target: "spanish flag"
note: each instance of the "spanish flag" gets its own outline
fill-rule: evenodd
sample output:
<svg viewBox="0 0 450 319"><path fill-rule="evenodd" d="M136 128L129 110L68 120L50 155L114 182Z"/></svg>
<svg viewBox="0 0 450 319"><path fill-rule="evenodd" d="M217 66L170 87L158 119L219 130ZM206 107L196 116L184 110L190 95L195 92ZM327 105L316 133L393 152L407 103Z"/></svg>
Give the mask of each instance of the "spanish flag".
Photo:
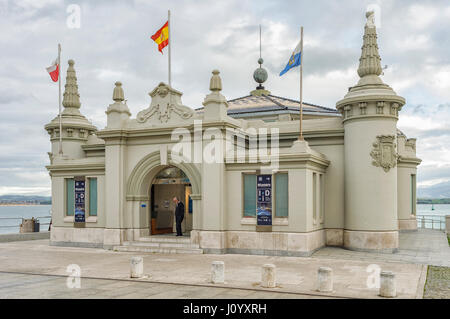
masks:
<svg viewBox="0 0 450 319"><path fill-rule="evenodd" d="M152 40L156 42L158 45L158 50L162 53L163 48L167 46L169 43L169 22L167 21L155 34L151 36Z"/></svg>

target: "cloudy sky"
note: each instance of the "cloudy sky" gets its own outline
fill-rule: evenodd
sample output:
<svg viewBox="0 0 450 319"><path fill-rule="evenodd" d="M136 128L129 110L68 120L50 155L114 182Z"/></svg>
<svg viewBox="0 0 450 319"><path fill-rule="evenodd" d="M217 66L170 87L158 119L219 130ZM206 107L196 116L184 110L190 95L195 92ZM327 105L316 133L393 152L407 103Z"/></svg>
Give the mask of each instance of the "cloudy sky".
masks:
<svg viewBox="0 0 450 319"><path fill-rule="evenodd" d="M284 67L299 38L299 26L304 25L304 100L332 108L358 80L357 71L366 9L371 5L379 12L378 31L382 64L388 66L382 79L408 101L400 115L399 128L409 137L418 137L417 154L423 161L418 174L419 196L450 197L450 1L374 0L259 1L234 0L198 1L122 0L69 1L57 0L0 0L0 150L0 194L25 194L50 195L50 180L44 166L48 164L49 138L43 126L57 115L58 105L57 85L53 84L45 70L57 56L57 42L63 44L62 60L66 62L70 57L75 60L83 114L99 128L103 128L106 121L105 110L110 103L114 82L121 80L133 116L151 102L148 93L161 81L167 81L167 57L160 54L149 37L166 21L168 8L172 13L172 54L173 86L183 92L183 103L194 108L200 107L208 89L211 69L220 69L224 88L223 94L229 99L247 95L255 86L252 77L259 55L258 25L262 25L263 48L262 53L269 76L265 86L274 94L298 99L298 81L296 72L290 72L281 78L277 75ZM80 5L80 28L72 28L74 20L71 4Z"/></svg>

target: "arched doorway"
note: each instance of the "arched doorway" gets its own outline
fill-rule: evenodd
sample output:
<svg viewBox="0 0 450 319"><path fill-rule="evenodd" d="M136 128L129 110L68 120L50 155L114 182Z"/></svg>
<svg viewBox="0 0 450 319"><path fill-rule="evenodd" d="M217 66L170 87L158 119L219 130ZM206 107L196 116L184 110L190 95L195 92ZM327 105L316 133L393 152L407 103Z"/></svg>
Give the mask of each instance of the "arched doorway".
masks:
<svg viewBox="0 0 450 319"><path fill-rule="evenodd" d="M175 220L174 215L175 205L172 198L176 197L185 205L184 219L182 223L182 229L184 236L189 236L190 232L193 228L193 204L191 196L192 192L192 187L190 179L182 169L174 166L168 166L161 169L155 176L151 184L149 197L150 199L149 208L151 216L150 223L150 235L174 234L175 230Z"/></svg>
<svg viewBox="0 0 450 319"><path fill-rule="evenodd" d="M145 156L137 162L127 179L126 190L126 202L128 214L124 218L130 219L130 223L135 230L132 239L133 241L151 234L151 188L156 176L162 171L169 167L176 167L183 171L188 178L191 185L192 194L190 195L192 202L192 230L194 232L200 228L202 224L202 179L199 164L191 163L188 161L174 161L171 156L170 151L165 159L160 151L155 151ZM190 239L195 241L195 235Z"/></svg>

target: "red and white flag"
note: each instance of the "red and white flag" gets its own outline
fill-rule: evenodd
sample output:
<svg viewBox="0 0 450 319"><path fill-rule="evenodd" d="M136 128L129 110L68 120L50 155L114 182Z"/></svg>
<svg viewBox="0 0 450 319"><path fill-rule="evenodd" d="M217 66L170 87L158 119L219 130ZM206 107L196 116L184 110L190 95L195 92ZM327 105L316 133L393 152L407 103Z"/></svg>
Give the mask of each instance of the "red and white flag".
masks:
<svg viewBox="0 0 450 319"><path fill-rule="evenodd" d="M50 67L46 68L47 71L50 75L51 79L55 82L57 82L59 79L59 62L57 58Z"/></svg>

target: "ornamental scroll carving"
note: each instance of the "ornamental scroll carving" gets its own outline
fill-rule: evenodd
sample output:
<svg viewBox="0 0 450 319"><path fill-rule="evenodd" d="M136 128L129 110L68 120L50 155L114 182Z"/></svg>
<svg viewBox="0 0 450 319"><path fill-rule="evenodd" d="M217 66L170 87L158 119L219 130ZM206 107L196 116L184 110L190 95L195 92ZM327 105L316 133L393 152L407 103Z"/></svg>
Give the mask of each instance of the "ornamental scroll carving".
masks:
<svg viewBox="0 0 450 319"><path fill-rule="evenodd" d="M180 94L170 88L165 83L160 83L157 88L150 93L152 100L151 106L147 109L142 111L137 114L137 122L143 123L150 119L154 119L154 122L165 123L169 122L173 118L173 114L177 114L179 119L183 120L191 118L194 114L193 110L185 106L181 105L179 98Z"/></svg>
<svg viewBox="0 0 450 319"><path fill-rule="evenodd" d="M381 135L377 137L377 141L373 145L373 149L370 154L373 159L372 164L377 167L382 167L385 172L387 172L392 168L396 166L398 158L398 155L396 151L395 136L391 135Z"/></svg>

